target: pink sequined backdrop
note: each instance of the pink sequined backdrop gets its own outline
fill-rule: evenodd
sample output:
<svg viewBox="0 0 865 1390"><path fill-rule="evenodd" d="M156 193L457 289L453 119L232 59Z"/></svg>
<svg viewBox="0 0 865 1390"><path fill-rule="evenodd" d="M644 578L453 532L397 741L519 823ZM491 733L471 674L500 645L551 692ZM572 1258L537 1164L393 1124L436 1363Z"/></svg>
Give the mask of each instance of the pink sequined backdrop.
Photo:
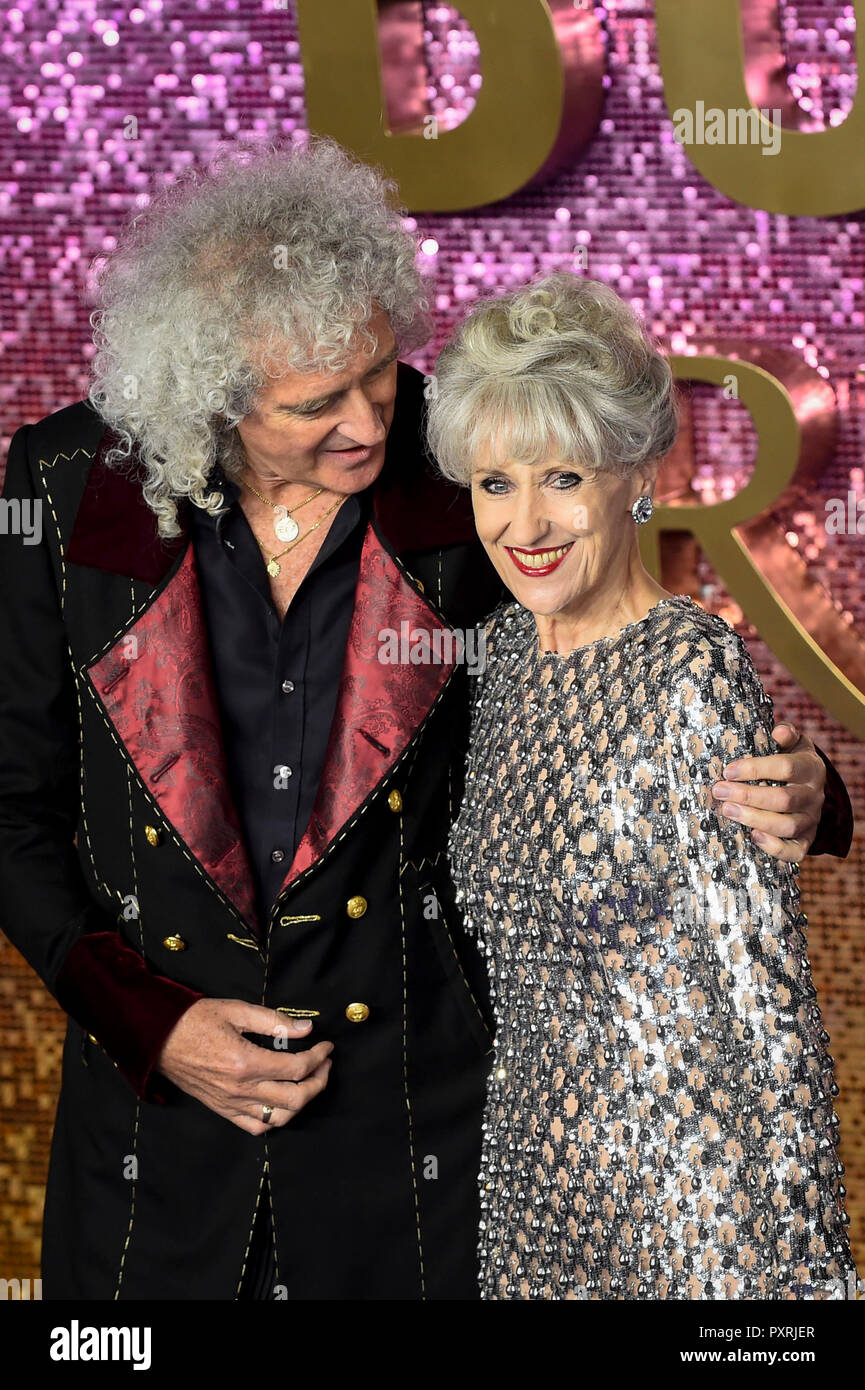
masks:
<svg viewBox="0 0 865 1390"><path fill-rule="evenodd" d="M652 5L636 0L610 0L602 9L607 39L606 104L602 124L585 157L542 188L469 213L415 218L438 324L436 340L413 360L427 371L451 324L475 297L574 264L574 247L585 246L588 274L607 281L634 304L670 351L683 353L698 340L737 337L796 349L831 382L837 394L840 430L837 451L809 508L781 515L816 575L861 627L865 535L826 535L825 500L865 494L862 461L865 355L863 283L865 252L862 215L796 219L741 207L707 184L674 139L656 54ZM33 421L85 395L90 352L87 293L89 263L111 248L120 225L158 186L192 163L204 161L220 142L240 138L305 138L304 80L294 13L264 0L225 0L220 4L151 0L131 8L88 0L25 0L4 5L0 59L4 138L0 146L0 402L4 443L20 423ZM31 972L4 942L0 947L0 1274L35 1275L47 1148L56 1097L62 1019ZM836 1063L852 1226L860 1267L865 1265L865 1016L863 1012L863 844L858 830L850 857L805 863L801 876L815 976ZM825 2L779 4L793 89L814 128L844 119L856 96L856 37L852 6ZM704 561L700 600L735 624L746 639L778 713L808 730L837 763L860 815L865 774L862 745L813 705L746 622ZM708 500L737 491L749 474L755 446L746 410L707 388L695 389L696 484ZM475 37L452 8L428 3L423 6L432 109L444 130L464 119L482 77Z"/></svg>

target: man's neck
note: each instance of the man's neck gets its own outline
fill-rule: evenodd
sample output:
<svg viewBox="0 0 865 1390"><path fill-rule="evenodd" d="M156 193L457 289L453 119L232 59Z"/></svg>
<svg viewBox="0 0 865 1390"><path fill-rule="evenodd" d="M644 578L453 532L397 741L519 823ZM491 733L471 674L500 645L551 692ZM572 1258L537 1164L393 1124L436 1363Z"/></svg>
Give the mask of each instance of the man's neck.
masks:
<svg viewBox="0 0 865 1390"><path fill-rule="evenodd" d="M287 543L279 540L274 531L274 509L246 489L242 489L238 501L261 551L265 564L272 560L278 568L277 573L267 572L271 594L280 619L284 617L294 597L310 570L331 528L350 496L323 492L298 511L295 519L300 529L297 537L287 549Z"/></svg>

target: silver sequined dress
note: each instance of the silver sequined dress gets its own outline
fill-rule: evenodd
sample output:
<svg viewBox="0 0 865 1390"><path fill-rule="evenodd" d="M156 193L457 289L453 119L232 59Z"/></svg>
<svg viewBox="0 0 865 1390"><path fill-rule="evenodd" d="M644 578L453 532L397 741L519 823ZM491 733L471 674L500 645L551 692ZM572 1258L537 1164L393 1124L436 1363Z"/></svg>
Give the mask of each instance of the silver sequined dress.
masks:
<svg viewBox="0 0 865 1390"><path fill-rule="evenodd" d="M495 1060L488 1084L481 1169L480 1288L485 1299L761 1299L849 1297L855 1274L848 1238L833 1099L837 1092L807 957L807 931L794 869L754 846L747 829L715 812L709 786L735 757L772 752L773 711L741 639L728 624L684 595L674 595L614 635L565 655L540 652L533 615L514 602L502 603L486 626L486 668L477 681L465 796L449 840L450 865L467 923L487 961L497 1022Z"/></svg>

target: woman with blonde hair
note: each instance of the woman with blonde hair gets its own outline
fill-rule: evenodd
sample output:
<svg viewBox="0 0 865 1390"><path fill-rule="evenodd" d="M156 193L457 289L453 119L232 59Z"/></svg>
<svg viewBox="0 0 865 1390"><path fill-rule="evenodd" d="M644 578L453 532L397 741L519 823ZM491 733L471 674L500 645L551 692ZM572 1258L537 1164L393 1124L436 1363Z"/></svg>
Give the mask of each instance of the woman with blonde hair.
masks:
<svg viewBox="0 0 865 1390"><path fill-rule="evenodd" d="M477 306L439 355L428 419L428 440L444 476L471 488L478 537L511 593L485 624L486 664L477 684L464 800L450 836L450 861L458 898L487 962L497 1023L495 1060L488 1084L481 1168L480 1285L484 1299L721 1299L838 1298L852 1271L833 1099L837 1090L811 977L795 865L774 859L713 804L709 788L732 758L770 753L773 712L741 638L722 618L656 583L641 562L637 528L649 518L660 461L674 443L677 427L671 368L629 307L602 283L559 274Z"/></svg>

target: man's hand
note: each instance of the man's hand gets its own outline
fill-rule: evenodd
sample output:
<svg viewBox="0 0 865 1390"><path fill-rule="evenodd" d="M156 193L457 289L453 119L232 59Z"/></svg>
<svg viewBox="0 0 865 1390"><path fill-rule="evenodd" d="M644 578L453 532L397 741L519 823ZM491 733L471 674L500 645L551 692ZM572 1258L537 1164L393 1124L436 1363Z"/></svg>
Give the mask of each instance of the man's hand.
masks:
<svg viewBox="0 0 865 1390"><path fill-rule="evenodd" d="M243 1032L275 1037L299 1037L312 1026L309 1019L290 1019L271 1009L231 999L200 999L182 1014L164 1044L156 1068L178 1087L250 1134L259 1135L286 1123L325 1087L330 1071L333 1043L324 1040L307 1051L295 1053L270 1051L242 1037ZM269 1123L262 1121L262 1109L266 1104L274 1108Z"/></svg>
<svg viewBox="0 0 865 1390"><path fill-rule="evenodd" d="M815 837L823 807L826 768L809 737L800 734L794 725L785 722L774 727L772 733L775 742L787 748L783 753L739 759L724 767L725 781L713 783L712 794L721 804L718 808L720 812L752 828L752 840L778 860L798 863L802 861ZM784 787L750 786L741 783L758 782L763 778L787 783Z"/></svg>

